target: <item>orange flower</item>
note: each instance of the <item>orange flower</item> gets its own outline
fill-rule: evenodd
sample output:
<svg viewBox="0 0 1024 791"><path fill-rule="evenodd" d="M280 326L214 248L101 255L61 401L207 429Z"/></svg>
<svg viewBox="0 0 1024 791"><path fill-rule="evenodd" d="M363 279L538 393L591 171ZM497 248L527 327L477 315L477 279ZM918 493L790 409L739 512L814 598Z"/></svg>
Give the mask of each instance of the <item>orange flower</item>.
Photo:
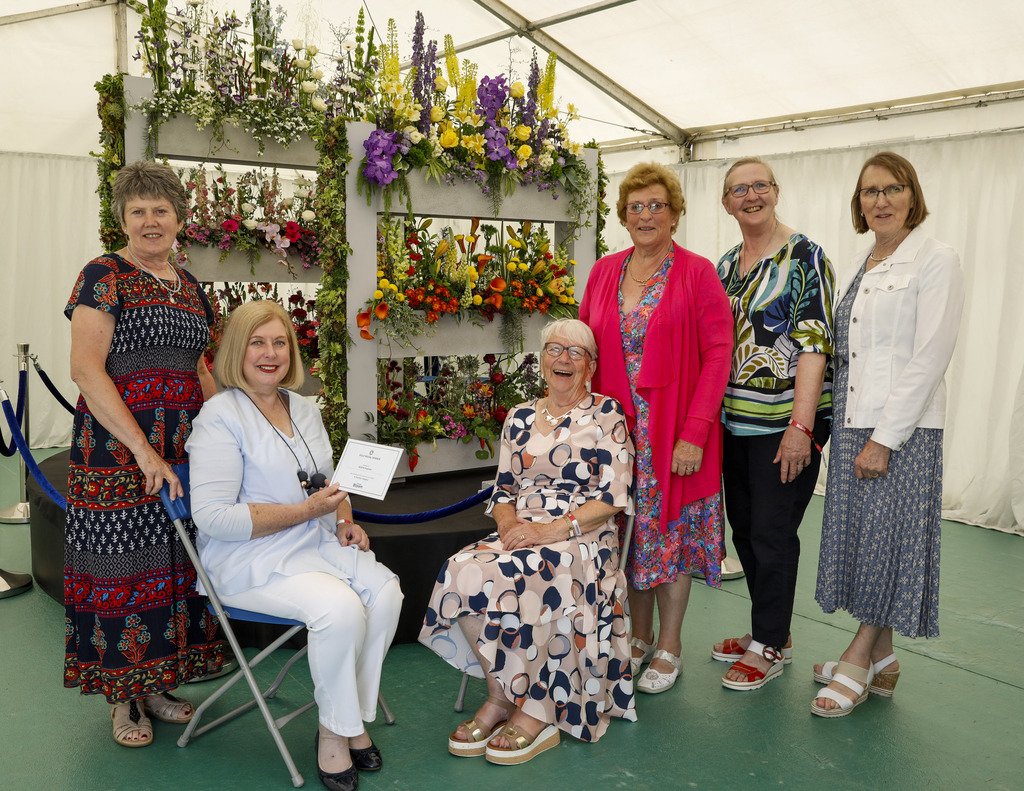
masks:
<svg viewBox="0 0 1024 791"><path fill-rule="evenodd" d="M503 299L502 295L500 293L496 293L489 296L485 301L484 299L484 304L491 305L493 306L495 310L500 310L502 305Z"/></svg>
<svg viewBox="0 0 1024 791"><path fill-rule="evenodd" d="M480 267L484 266L494 258L494 256L489 254L482 254L478 256L477 261Z"/></svg>
<svg viewBox="0 0 1024 791"><path fill-rule="evenodd" d="M371 317L369 311L357 314L357 325L360 329L360 337L366 340L373 340L374 338L366 328L370 325Z"/></svg>
<svg viewBox="0 0 1024 791"><path fill-rule="evenodd" d="M493 291L498 292L504 291L507 285L506 281L500 277L494 277L490 282L490 287Z"/></svg>
<svg viewBox="0 0 1024 791"><path fill-rule="evenodd" d="M388 312L388 306L385 302L381 302L375 307L374 312L376 316L379 320L383 320L387 318Z"/></svg>

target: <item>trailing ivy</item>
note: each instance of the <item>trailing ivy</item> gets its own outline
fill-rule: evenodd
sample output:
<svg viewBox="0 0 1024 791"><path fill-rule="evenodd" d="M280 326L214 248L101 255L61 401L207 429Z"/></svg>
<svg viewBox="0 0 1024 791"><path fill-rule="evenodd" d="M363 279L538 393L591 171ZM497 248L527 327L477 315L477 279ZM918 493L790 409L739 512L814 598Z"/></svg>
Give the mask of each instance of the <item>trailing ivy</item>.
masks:
<svg viewBox="0 0 1024 791"><path fill-rule="evenodd" d="M116 250L126 246L127 240L122 230L120 219L115 216L112 209L112 187L117 172L124 165L125 149L125 107L122 75L112 74L105 76L94 85L99 95L97 109L101 125L99 138L101 145L100 152L90 152L97 160L98 185L96 191L100 199L100 217L99 238L104 251Z"/></svg>
<svg viewBox="0 0 1024 791"><path fill-rule="evenodd" d="M317 234L320 241L320 258L323 274L316 301L321 323L319 331L320 365L319 374L324 387L321 397L323 419L334 449L339 453L348 438L347 420L349 411L346 386L348 369L347 352L351 339L346 320L347 287L349 276L347 261L351 251L347 241L346 220L346 174L351 155L348 145L344 119L337 118L324 121L323 133L315 136L320 156L318 168L315 210L318 224Z"/></svg>

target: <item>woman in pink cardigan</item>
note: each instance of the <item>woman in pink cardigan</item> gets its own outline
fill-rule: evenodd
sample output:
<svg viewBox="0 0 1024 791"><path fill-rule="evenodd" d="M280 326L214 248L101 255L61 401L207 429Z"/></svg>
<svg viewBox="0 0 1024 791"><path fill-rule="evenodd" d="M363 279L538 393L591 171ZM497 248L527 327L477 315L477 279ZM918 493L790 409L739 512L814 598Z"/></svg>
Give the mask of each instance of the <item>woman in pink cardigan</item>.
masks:
<svg viewBox="0 0 1024 791"><path fill-rule="evenodd" d="M620 187L617 212L635 247L603 258L593 267L579 313L595 334L601 362L592 382L593 391L614 397L623 405L636 449L634 484L635 524L627 570L632 628L631 669L634 675L643 663L651 663L635 686L640 692L661 693L674 686L681 664L681 628L689 597L692 573L703 573L709 586L720 586L723 549L723 520L720 484L722 453L721 403L728 379L733 345L733 323L728 301L711 262L677 246L671 238L686 207L678 177L667 168L652 162L634 165ZM658 601L659 627L655 643L654 602Z"/></svg>

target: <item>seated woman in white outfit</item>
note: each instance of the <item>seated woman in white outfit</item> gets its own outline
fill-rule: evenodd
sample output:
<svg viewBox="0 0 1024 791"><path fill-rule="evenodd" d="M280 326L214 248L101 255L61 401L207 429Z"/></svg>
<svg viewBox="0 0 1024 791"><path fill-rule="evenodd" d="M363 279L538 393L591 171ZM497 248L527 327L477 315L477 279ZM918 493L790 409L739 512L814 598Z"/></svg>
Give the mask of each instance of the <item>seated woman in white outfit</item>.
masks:
<svg viewBox="0 0 1024 791"><path fill-rule="evenodd" d="M190 458L192 506L201 560L224 604L303 621L308 627L309 659L320 723L316 738L319 778L328 789L351 791L358 787L358 770L380 769L382 757L363 727L375 718L382 663L395 633L403 597L395 574L374 559L365 531L355 523L347 493L325 482L333 472L332 449L317 408L289 390L301 384L304 374L294 329L282 306L270 300L242 304L231 316L215 360L214 375L223 390L205 404L194 423L187 447Z"/></svg>
<svg viewBox="0 0 1024 791"><path fill-rule="evenodd" d="M542 335L541 367L549 395L510 409L503 427L497 478L488 511L496 523L496 532L450 557L441 570L428 606L419 640L459 669L486 678L488 697L474 717L460 724L448 739L449 752L459 757L482 756L494 764L520 764L559 744L561 731L585 742L598 741L612 717L635 721L623 573L618 569L619 539L616 516L629 507L629 489L633 479L634 450L621 405L615 399L589 392L589 383L597 367L594 333L580 320L566 319L547 324Z"/></svg>

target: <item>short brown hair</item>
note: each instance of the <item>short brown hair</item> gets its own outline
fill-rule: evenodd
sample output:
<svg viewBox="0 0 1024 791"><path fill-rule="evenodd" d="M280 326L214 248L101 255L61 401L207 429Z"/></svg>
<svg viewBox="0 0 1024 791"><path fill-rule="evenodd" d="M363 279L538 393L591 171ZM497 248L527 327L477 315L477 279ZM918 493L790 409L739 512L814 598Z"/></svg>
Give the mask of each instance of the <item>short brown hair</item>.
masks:
<svg viewBox="0 0 1024 791"><path fill-rule="evenodd" d="M188 214L187 197L183 186L178 176L173 169L166 165L144 160L138 160L127 165L116 173L112 194L112 211L124 228L126 203L137 198L150 198L165 199L170 202L179 223L184 221Z"/></svg>
<svg viewBox="0 0 1024 791"><path fill-rule="evenodd" d="M619 188L619 197L617 203L617 215L622 225L626 225L626 205L629 194L645 187L659 184L666 189L670 208L678 217L685 214L685 201L678 176L666 166L653 162L644 162L633 166L627 173Z"/></svg>
<svg viewBox="0 0 1024 791"><path fill-rule="evenodd" d="M232 387L247 391L252 390L245 378L243 364L249 340L257 328L274 319L279 319L285 328L289 349L289 370L280 383L281 387L292 390L301 386L305 379L304 368L294 327L288 314L280 304L272 300L258 300L240 305L231 313L215 357L213 372L216 380L222 387Z"/></svg>
<svg viewBox="0 0 1024 791"><path fill-rule="evenodd" d="M740 167L751 164L755 164L764 167L768 174L770 180L777 192L779 188L777 179L771 166L759 157L753 156L740 158L732 164L726 173L723 182L722 199L724 200L729 197L728 180L731 174Z"/></svg>
<svg viewBox="0 0 1024 791"><path fill-rule="evenodd" d="M905 184L912 190L913 203L904 226L912 230L924 221L929 213L927 208L918 176L914 167L907 159L891 151L882 151L870 157L861 168L851 200L851 210L853 226L858 234L866 233L869 229L861 208L860 192L863 175L867 168L873 166L884 168L892 173L899 183Z"/></svg>

